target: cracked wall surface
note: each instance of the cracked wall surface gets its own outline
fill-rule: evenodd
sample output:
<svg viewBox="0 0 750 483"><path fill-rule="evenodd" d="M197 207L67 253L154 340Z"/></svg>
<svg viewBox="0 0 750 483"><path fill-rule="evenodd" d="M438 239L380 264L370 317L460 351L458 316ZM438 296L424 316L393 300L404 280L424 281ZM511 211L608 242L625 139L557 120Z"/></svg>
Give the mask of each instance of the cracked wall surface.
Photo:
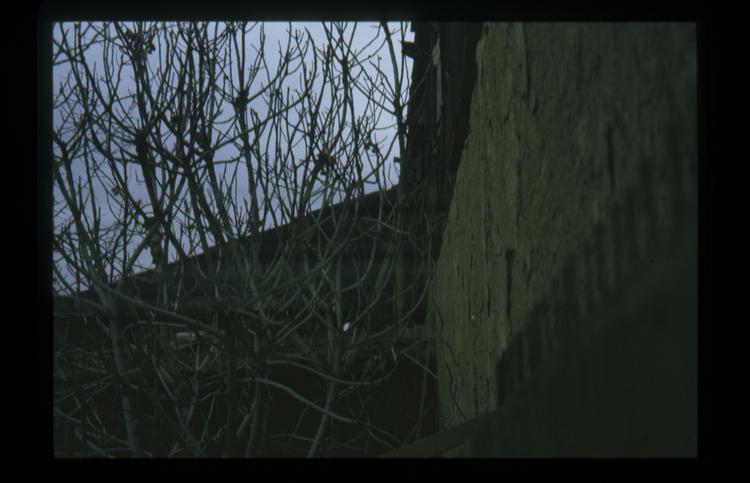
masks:
<svg viewBox="0 0 750 483"><path fill-rule="evenodd" d="M576 313L584 314L615 289L633 260L647 258L651 246L693 208L696 197L696 64L695 27L691 24L545 24L487 23L477 48L477 79L471 103L468 135L457 175L455 189L434 278L428 316L435 321L438 337L436 349L442 427L449 427L498 407L496 366L506 348L527 323L536 306L545 301L557 306L573 305Z"/></svg>

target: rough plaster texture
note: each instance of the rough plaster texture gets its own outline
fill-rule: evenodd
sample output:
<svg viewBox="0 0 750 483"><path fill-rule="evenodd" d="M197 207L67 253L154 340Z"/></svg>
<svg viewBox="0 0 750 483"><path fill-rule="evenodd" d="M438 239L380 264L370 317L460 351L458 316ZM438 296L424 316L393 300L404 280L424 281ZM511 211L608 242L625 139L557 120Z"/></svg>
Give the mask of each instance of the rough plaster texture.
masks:
<svg viewBox="0 0 750 483"><path fill-rule="evenodd" d="M584 314L618 286L632 259L648 257L652 241L670 230L693 204L696 194L696 66L695 27L689 24L485 24L477 50L477 81L471 102L470 129L456 179L456 185L434 279L429 315L435 321L438 337L436 348L442 427L448 427L497 408L496 364L510 342L527 322L534 307L546 299L556 306L573 305L575 313Z"/></svg>
<svg viewBox="0 0 750 483"><path fill-rule="evenodd" d="M619 289L585 317L576 319L569 327L565 342L531 370L531 376L509 397L472 438L454 451L454 455L474 457L695 457L697 453L697 256L696 217L674 230L671 239L653 248L654 259L642 259ZM523 333L515 338L513 345L528 337L530 327L542 325L542 332L550 333L544 318L534 317L527 323Z"/></svg>

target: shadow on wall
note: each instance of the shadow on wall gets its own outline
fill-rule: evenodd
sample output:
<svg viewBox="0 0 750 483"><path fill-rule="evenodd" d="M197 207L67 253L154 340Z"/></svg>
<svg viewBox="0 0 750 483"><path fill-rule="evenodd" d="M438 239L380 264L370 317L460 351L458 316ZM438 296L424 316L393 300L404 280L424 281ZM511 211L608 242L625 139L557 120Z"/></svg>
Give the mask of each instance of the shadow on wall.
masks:
<svg viewBox="0 0 750 483"><path fill-rule="evenodd" d="M497 366L499 409L489 424L465 445L460 455L474 457L695 457L697 453L697 227L694 221L675 238L683 241L670 245L679 248L645 262L635 269L627 288L584 319L540 312L523 329ZM551 352L537 368L541 353Z"/></svg>

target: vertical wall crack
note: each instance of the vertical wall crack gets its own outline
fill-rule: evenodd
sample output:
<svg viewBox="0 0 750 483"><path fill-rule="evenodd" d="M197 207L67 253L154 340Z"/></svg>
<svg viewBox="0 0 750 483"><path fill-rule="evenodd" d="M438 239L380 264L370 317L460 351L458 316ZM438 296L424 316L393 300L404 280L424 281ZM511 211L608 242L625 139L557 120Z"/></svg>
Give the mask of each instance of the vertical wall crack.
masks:
<svg viewBox="0 0 750 483"><path fill-rule="evenodd" d="M610 186L611 193L615 193L615 178L614 163L613 140L613 126L610 124L607 129L606 135L607 147L607 162Z"/></svg>
<svg viewBox="0 0 750 483"><path fill-rule="evenodd" d="M511 316L511 311L512 279L513 261L514 253L514 249L508 248L505 253L506 263L506 314L508 319L511 335L513 332L513 326Z"/></svg>

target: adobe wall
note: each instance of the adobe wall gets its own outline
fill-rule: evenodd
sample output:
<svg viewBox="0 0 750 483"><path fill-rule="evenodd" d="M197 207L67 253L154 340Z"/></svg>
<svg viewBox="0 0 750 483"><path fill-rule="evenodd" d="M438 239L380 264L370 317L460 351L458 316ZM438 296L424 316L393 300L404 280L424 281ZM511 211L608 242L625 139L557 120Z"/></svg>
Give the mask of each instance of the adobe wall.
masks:
<svg viewBox="0 0 750 483"><path fill-rule="evenodd" d="M598 310L605 299L618 291L636 261L648 260L659 241L668 239L673 229L697 209L697 123L695 26L690 24L525 24L487 23L476 51L477 80L471 102L469 132L461 160L433 284L428 316L436 325L441 427L448 427L495 409L516 380L498 376L498 360L539 310L546 310L548 320L576 319Z"/></svg>

